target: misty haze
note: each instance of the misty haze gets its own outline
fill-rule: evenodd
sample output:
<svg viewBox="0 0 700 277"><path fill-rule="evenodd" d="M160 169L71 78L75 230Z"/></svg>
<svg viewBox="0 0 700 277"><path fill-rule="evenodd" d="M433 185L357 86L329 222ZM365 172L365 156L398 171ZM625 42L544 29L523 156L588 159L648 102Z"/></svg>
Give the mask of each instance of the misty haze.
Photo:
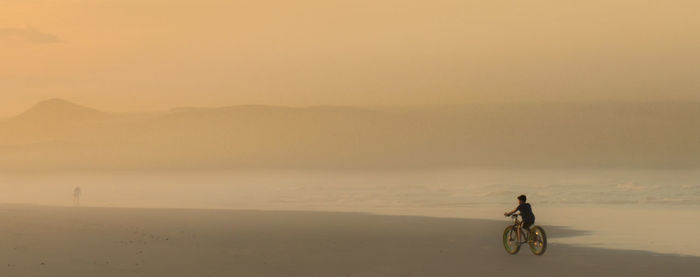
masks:
<svg viewBox="0 0 700 277"><path fill-rule="evenodd" d="M25 0L0 2L0 140L0 276L417 276L660 276L697 276L700 272L700 141L700 41L698 4L691 1L656 2L624 0L566 3L554 1L297 1Z"/></svg>
<svg viewBox="0 0 700 277"><path fill-rule="evenodd" d="M697 168L700 164L700 103L661 102L657 103L547 103L489 104L428 108L398 108L383 110L356 107L314 106L303 108L254 105L207 108L193 107L175 108L168 112L145 114L126 114L110 113L53 98L40 103L23 113L0 122L1 167L5 169L173 169L301 168L354 169L395 169L457 167L556 168L648 168L652 169Z"/></svg>

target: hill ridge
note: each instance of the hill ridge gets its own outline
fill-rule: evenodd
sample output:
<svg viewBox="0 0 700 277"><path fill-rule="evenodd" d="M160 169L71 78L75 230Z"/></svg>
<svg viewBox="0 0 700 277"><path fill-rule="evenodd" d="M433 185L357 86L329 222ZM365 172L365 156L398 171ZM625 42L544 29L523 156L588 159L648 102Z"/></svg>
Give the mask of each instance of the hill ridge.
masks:
<svg viewBox="0 0 700 277"><path fill-rule="evenodd" d="M12 118L12 119L26 121L26 120L35 121L73 121L78 120L82 121L87 120L98 120L106 118L110 116L110 114L93 108L81 105L59 98L52 98L47 100L41 101L22 113Z"/></svg>

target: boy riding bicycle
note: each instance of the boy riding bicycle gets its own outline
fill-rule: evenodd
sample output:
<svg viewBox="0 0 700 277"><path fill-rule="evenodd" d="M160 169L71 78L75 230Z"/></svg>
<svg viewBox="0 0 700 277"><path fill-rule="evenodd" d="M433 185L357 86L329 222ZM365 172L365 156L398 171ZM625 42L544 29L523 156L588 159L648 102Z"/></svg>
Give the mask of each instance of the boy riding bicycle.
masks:
<svg viewBox="0 0 700 277"><path fill-rule="evenodd" d="M521 228L525 229L527 231L526 234L529 234L530 230L530 226L534 225L535 220L535 216L529 203L526 203L527 198L524 194L517 197L519 204L512 212L507 212L503 215L508 216L513 214L518 211L519 211L522 218Z"/></svg>

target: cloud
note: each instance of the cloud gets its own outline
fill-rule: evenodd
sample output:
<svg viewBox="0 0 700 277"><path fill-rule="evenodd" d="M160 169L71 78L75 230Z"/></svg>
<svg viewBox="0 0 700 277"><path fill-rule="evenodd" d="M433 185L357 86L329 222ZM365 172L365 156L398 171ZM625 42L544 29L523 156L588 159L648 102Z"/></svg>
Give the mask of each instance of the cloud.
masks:
<svg viewBox="0 0 700 277"><path fill-rule="evenodd" d="M49 33L43 32L33 28L29 27L24 27L22 28L0 28L0 41L8 40L9 41L16 41L28 43L39 44L57 43L63 41L55 35Z"/></svg>

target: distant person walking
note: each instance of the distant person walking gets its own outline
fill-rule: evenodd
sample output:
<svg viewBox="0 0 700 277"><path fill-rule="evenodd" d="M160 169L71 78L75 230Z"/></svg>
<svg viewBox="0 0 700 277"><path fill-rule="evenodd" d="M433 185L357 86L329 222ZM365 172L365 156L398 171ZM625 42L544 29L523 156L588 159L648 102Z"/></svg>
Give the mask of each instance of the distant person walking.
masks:
<svg viewBox="0 0 700 277"><path fill-rule="evenodd" d="M73 202L74 206L80 206L80 198L82 193L82 189L78 186L73 191Z"/></svg>

